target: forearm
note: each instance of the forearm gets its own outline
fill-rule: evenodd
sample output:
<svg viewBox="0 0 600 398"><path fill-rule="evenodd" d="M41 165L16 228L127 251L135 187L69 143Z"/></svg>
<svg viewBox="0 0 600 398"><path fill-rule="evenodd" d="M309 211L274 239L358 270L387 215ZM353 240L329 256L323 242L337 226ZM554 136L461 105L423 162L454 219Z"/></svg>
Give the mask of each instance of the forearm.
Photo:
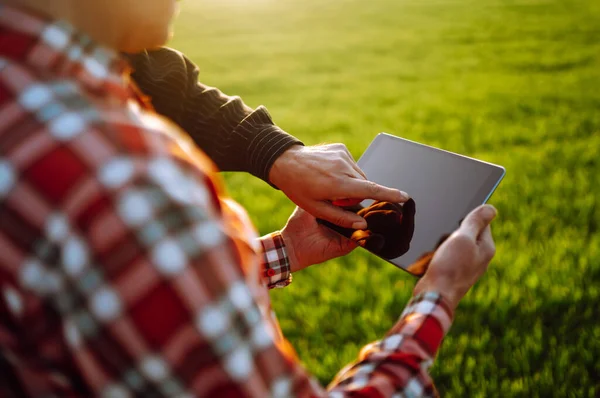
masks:
<svg viewBox="0 0 600 398"><path fill-rule="evenodd" d="M217 89L198 83L198 68L180 52L166 48L127 56L133 67L132 77L143 92L150 97L156 111L172 120L185 130L203 151L207 153L222 171L246 171L268 182L269 171L275 160L290 146L302 144L299 140L283 131L274 124L266 108L261 106L254 110L244 104L239 97L226 95Z"/></svg>
<svg viewBox="0 0 600 398"><path fill-rule="evenodd" d="M453 309L441 295L433 291L422 290L413 297L403 312L399 320L384 339L368 345L362 350L357 362L341 371L330 385L328 390L347 396L370 396L369 391L376 389L384 396L400 393L409 396L435 396L435 390L429 371L443 338L449 329L452 321ZM287 250L279 231L259 238L263 249L262 274L264 283L270 288L287 286L291 281L291 275Z"/></svg>
<svg viewBox="0 0 600 398"><path fill-rule="evenodd" d="M453 311L437 292L427 292L413 297L397 323L390 331L386 337L363 348L357 362L339 373L329 387L330 392L337 392L355 396L372 396L374 389L384 396L389 396L398 393L402 396L420 397L437 395L429 371L443 338L449 329L452 321Z"/></svg>

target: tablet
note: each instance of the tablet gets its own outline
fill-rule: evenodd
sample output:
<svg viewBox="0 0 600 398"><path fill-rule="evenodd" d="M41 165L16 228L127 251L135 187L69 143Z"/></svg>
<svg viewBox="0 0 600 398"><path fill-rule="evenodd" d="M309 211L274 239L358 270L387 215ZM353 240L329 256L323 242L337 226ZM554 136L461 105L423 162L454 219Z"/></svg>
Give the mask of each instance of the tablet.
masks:
<svg viewBox="0 0 600 398"><path fill-rule="evenodd" d="M486 202L499 184L506 172L503 167L387 134L381 133L375 138L357 163L365 173L368 179L382 185L399 189L408 193L412 200L404 204L402 209L394 208L393 204L383 204L370 213L369 225L379 221L376 217L381 214L396 214L401 218L402 228L394 232L395 239L393 247L385 253L370 249L375 254L398 267L419 276L425 271L415 265L432 255L438 245L459 226L463 218L473 209ZM352 210L359 213L378 205L371 200L365 200ZM346 230L344 235L360 231Z"/></svg>

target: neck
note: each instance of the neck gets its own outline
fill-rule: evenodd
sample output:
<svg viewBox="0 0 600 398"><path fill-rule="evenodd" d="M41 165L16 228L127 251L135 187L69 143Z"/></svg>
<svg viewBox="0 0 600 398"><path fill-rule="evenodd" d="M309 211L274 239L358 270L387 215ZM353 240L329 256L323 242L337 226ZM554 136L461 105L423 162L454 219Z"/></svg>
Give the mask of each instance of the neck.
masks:
<svg viewBox="0 0 600 398"><path fill-rule="evenodd" d="M80 31L85 33L98 42L113 49L117 49L118 35L114 33L114 29L107 29L107 26L97 22L103 20L103 18L98 18L98 12L107 12L104 10L92 9L90 5L94 3L86 0L0 0L0 4L10 5L29 10L56 20L65 20L71 24Z"/></svg>

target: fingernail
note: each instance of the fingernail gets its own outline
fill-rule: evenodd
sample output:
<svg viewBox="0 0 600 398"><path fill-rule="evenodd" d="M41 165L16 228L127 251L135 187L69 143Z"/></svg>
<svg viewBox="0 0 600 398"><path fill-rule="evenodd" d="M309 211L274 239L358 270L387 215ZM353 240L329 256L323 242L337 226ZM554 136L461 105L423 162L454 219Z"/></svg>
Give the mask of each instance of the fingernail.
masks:
<svg viewBox="0 0 600 398"><path fill-rule="evenodd" d="M368 226L367 225L366 221L357 221L352 224L352 229L364 229Z"/></svg>
<svg viewBox="0 0 600 398"><path fill-rule="evenodd" d="M403 200L407 200L411 198L410 197L407 193L403 191L399 191L401 195Z"/></svg>
<svg viewBox="0 0 600 398"><path fill-rule="evenodd" d="M488 214L489 218L494 219L497 215L497 210L494 206L490 205L486 205L486 212L488 212Z"/></svg>

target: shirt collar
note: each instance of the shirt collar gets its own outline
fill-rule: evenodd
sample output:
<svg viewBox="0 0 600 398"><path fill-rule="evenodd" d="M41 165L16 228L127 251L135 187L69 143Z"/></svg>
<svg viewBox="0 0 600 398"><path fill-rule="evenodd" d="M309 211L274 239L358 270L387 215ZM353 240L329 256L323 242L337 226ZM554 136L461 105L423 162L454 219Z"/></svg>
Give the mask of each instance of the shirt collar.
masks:
<svg viewBox="0 0 600 398"><path fill-rule="evenodd" d="M73 78L91 90L108 90L124 99L131 96L131 88L129 82L130 66L117 52L94 41L87 35L79 31L68 22L60 20L54 21L33 12L5 5L0 5L0 57L4 57L29 66L40 73Z"/></svg>

